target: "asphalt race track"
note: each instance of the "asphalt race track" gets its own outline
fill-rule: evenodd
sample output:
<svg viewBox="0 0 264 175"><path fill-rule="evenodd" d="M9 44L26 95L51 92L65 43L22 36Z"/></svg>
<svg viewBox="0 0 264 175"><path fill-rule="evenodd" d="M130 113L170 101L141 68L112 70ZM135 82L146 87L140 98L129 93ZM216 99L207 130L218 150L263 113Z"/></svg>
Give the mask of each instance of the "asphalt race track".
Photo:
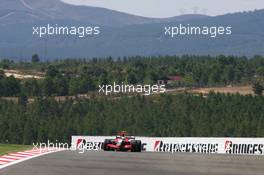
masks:
<svg viewBox="0 0 264 175"><path fill-rule="evenodd" d="M166 175L170 174L177 175L193 175L197 174L202 175L254 175L263 175L264 171L264 156L240 156L218 155L185 154L155 153L146 152L140 153L110 152L86 152L83 154L73 151L66 151L50 154L29 160L0 170L0 175L87 175L125 175Z"/></svg>

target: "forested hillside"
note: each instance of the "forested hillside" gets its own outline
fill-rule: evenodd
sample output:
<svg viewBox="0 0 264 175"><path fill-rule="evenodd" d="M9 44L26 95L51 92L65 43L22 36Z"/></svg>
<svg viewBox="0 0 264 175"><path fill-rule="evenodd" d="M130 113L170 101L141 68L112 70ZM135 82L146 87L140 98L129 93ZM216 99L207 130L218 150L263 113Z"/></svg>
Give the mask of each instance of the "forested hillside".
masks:
<svg viewBox="0 0 264 175"><path fill-rule="evenodd" d="M31 96L57 96L74 95L97 91L99 85L116 83L139 84L156 84L158 80L162 79L168 76L173 76L178 75L183 77L182 86L198 87L219 86L223 86L237 84L251 84L255 79L264 77L264 57L260 56L256 56L250 59L245 57L223 56L212 57L208 56L184 56L180 57L174 56L163 56L159 57L138 57L124 58L115 60L111 58L103 59L95 59L90 60L82 59L76 60L72 59L62 60L51 62L13 62L9 60L2 60L0 63L0 68L5 69L12 69L25 71L38 72L45 75L44 79L29 79L19 80L12 77L5 77L4 70L0 71L0 96L18 96L22 95Z"/></svg>
<svg viewBox="0 0 264 175"><path fill-rule="evenodd" d="M71 135L111 135L123 129L134 135L151 136L218 136L264 137L264 97L262 96L264 71L264 58L259 56L249 59L245 57L221 56L214 57L206 56L140 57L124 58L116 60L111 58L105 59L94 59L90 60L82 59L76 60L70 59L51 62L40 62L36 54L30 62L15 62L8 60L1 60L0 65L2 69L0 73L0 95L6 97L18 96L18 102L0 99L0 142L19 143L28 144L38 141L56 140L69 142ZM128 96L124 94L114 98L101 95L90 96L90 99L66 98L62 101L57 100L56 96L61 95L65 96L70 95L84 94L98 91L98 85L112 83L145 84L155 84L158 80L171 75L178 75L183 77L181 85L191 87L223 86L237 84L250 84L257 80L259 82L251 87L257 91L259 96L249 96L210 93L207 97L198 94L194 95L186 93L157 95L153 96ZM23 72L36 72L43 75L43 79L17 79L13 77L6 77L5 70L15 70ZM34 100L28 101L29 97Z"/></svg>
<svg viewBox="0 0 264 175"><path fill-rule="evenodd" d="M130 134L146 136L213 136L264 137L264 97L260 96L255 97L251 96L227 95L215 94L211 93L205 98L188 94L172 95L164 95L156 97L134 97L130 98L126 97L114 100L106 99L78 100L74 101L70 100L61 103L51 99L39 99L32 104L25 106L16 104L12 102L0 101L0 142L19 143L29 144L38 141L56 140L61 141L70 141L70 135L108 135L115 134L121 130L127 130Z"/></svg>

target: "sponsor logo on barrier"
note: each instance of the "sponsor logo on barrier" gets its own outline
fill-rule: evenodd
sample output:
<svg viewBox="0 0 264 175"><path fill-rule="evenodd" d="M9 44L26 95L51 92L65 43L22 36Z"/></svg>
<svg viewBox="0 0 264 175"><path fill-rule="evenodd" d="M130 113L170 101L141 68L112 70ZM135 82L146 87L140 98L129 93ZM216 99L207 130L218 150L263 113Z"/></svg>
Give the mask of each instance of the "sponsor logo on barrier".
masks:
<svg viewBox="0 0 264 175"><path fill-rule="evenodd" d="M77 138L76 149L80 151L80 153L84 153L84 151L85 151L97 150L95 151L100 150L103 148L103 142L96 142L88 141L84 139L78 139Z"/></svg>
<svg viewBox="0 0 264 175"><path fill-rule="evenodd" d="M242 144L232 143L234 142L230 140L226 140L225 143L225 152L228 154L264 154L264 144Z"/></svg>
<svg viewBox="0 0 264 175"><path fill-rule="evenodd" d="M85 141L86 143L85 139L78 139L76 144L76 148L78 148L84 145Z"/></svg>
<svg viewBox="0 0 264 175"><path fill-rule="evenodd" d="M205 143L207 144L202 143L196 144L198 143L165 143L162 141L156 141L154 145L154 151L157 152L172 152L170 153L178 152L182 152L199 153L218 153L218 144L216 143L210 144L212 143Z"/></svg>

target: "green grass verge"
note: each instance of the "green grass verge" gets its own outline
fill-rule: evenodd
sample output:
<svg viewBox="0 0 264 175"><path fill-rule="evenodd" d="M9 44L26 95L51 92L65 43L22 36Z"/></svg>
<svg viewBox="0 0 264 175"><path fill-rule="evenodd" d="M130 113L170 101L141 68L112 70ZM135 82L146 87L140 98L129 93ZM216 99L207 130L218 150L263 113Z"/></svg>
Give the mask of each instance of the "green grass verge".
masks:
<svg viewBox="0 0 264 175"><path fill-rule="evenodd" d="M29 150L33 148L33 146L29 145L24 145L8 144L0 144L0 155L4 155L9 153L14 152Z"/></svg>

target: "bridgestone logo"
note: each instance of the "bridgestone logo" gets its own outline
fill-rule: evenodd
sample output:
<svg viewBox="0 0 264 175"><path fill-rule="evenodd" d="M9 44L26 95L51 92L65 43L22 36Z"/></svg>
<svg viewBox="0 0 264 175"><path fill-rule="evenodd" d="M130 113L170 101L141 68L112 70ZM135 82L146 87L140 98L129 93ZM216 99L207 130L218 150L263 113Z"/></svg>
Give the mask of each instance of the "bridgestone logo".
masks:
<svg viewBox="0 0 264 175"><path fill-rule="evenodd" d="M229 141L229 140L225 142L225 150L227 154L264 154L264 144L236 144L231 141Z"/></svg>
<svg viewBox="0 0 264 175"><path fill-rule="evenodd" d="M162 141L156 141L154 145L154 151L159 152L172 152L170 153L178 152L182 152L199 153L218 153L218 144L216 143L213 144L209 143L208 144L202 143L199 144L195 143L165 143Z"/></svg>

